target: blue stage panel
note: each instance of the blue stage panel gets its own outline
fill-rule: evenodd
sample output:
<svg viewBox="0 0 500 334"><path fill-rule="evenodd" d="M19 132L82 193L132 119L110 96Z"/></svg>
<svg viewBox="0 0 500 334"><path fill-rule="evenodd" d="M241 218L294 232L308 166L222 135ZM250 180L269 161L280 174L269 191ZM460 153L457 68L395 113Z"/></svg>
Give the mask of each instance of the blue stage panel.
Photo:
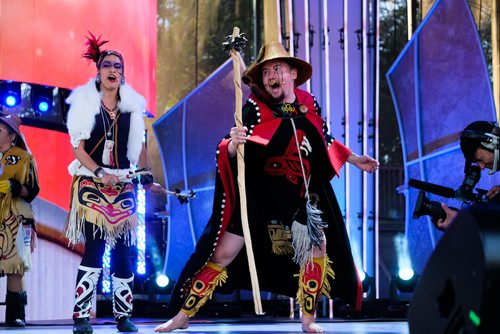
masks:
<svg viewBox="0 0 500 334"><path fill-rule="evenodd" d="M468 123L478 120L495 120L495 109L491 89L491 84L484 57L479 36L467 0L438 0L434 5L405 48L387 74L387 77L395 105L401 134L406 183L410 178L425 181L457 189L464 179L464 160L459 148L458 135ZM412 220L412 214L418 194L417 190L409 188L407 192L406 225L406 233L413 265L420 274L441 233L430 224L428 216ZM480 184L489 189L491 184L498 183L498 177L489 177L484 173ZM429 194L429 199L457 206L461 205L455 201Z"/></svg>
<svg viewBox="0 0 500 334"><path fill-rule="evenodd" d="M182 268L187 261L212 212L213 192L216 169L216 149L219 142L229 131L234 124L235 101L234 84L232 63L229 59L209 77L168 112L153 124L165 170L165 178L167 186L171 189L178 188L184 191L192 190L196 191L196 198L191 199L188 204L181 204L173 198L168 201L166 211L170 212L165 268L165 272L172 280L176 280ZM243 96L249 95L247 87L243 87Z"/></svg>

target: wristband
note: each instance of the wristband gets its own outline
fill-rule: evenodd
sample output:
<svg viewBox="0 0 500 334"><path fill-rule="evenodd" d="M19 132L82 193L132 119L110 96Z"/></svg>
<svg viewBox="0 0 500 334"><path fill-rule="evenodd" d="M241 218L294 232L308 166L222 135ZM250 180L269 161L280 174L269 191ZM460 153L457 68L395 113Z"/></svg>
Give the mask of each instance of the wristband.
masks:
<svg viewBox="0 0 500 334"><path fill-rule="evenodd" d="M104 176L104 171L102 167L99 167L95 169L94 174L96 177L101 178Z"/></svg>
<svg viewBox="0 0 500 334"><path fill-rule="evenodd" d="M152 175L147 174L145 175L141 175L140 178L140 183L144 186L151 184L154 182L154 179Z"/></svg>
<svg viewBox="0 0 500 334"><path fill-rule="evenodd" d="M13 197L18 197L20 194L22 190L22 186L20 182L16 179L13 178L9 179L10 183L10 190L12 194Z"/></svg>

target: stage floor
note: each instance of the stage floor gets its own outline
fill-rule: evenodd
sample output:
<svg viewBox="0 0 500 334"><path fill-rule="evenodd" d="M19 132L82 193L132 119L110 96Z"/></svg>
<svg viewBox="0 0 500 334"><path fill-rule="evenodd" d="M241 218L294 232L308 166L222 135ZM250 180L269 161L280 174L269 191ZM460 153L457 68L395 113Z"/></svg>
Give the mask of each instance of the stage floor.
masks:
<svg viewBox="0 0 500 334"><path fill-rule="evenodd" d="M219 320L216 322L210 321L196 320L191 324L187 330L177 330L173 333L236 333L246 334L261 333L302 333L300 326L300 322L287 320L279 321L280 320L261 322L247 322L231 319L226 322ZM409 334L408 323L404 321L335 321L319 321L320 325L329 333L342 334L367 334L382 333L386 334L397 333ZM29 324L25 329L17 329L0 326L0 331L5 329L8 330L8 334L27 334L25 333L45 334L72 333L72 327L70 321L61 321L51 324L47 322L41 323L36 322ZM99 323L93 323L94 334L105 334L118 333L114 324L110 321L105 321L98 319ZM139 327L139 333L156 333L152 330L162 321L156 319L152 320L140 319L134 319L134 323Z"/></svg>

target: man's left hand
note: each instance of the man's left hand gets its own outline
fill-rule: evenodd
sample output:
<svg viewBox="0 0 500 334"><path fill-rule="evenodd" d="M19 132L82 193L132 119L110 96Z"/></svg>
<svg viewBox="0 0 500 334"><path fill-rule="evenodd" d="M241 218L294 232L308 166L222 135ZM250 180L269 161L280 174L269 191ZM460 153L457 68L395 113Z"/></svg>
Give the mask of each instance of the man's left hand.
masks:
<svg viewBox="0 0 500 334"><path fill-rule="evenodd" d="M360 156L353 154L351 154L347 160L348 162L353 164L360 169L367 172L373 172L377 170L379 166L380 165L378 161L367 155Z"/></svg>
<svg viewBox="0 0 500 334"><path fill-rule="evenodd" d="M500 194L500 186L493 186L488 192L486 195L488 199L492 199L496 197Z"/></svg>

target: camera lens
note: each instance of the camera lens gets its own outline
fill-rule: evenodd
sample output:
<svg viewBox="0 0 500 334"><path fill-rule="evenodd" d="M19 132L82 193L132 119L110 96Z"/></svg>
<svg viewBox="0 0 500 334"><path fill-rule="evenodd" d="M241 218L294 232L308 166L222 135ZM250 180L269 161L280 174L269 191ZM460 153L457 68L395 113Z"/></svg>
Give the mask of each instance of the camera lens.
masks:
<svg viewBox="0 0 500 334"><path fill-rule="evenodd" d="M429 215L432 218L436 220L441 218L442 220L446 219L446 213L439 202L434 201L430 201L426 198L424 190L419 192L416 203L413 214L414 217L420 217L425 215Z"/></svg>

